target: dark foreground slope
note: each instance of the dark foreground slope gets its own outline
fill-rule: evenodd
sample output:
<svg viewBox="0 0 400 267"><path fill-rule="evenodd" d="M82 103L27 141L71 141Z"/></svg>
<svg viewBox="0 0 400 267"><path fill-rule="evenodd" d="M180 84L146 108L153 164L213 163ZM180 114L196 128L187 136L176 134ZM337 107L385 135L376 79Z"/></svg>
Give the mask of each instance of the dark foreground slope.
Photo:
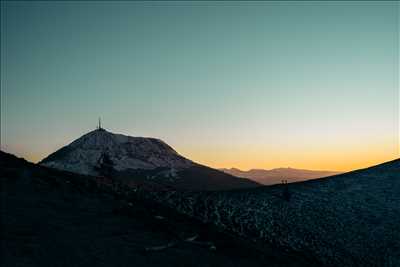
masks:
<svg viewBox="0 0 400 267"><path fill-rule="evenodd" d="M105 178L98 178L57 171L35 165L0 151L1 211L1 245L0 266L7 266L219 266L299 266L302 257L286 255L277 258L272 256L280 253L271 251L270 257L263 256L260 252L242 244L235 238L216 232L214 228L173 212L173 210L161 208L150 201L140 201L132 190ZM166 246L171 248L162 249Z"/></svg>
<svg viewBox="0 0 400 267"><path fill-rule="evenodd" d="M157 192L158 196L151 196L166 205L172 206L184 213L206 222L211 222L225 231L248 240L252 240L257 247L262 249L271 245L292 253L299 252L316 259L326 266L400 266L400 160L395 160L381 165L328 178L277 186L227 192L202 192L197 193Z"/></svg>

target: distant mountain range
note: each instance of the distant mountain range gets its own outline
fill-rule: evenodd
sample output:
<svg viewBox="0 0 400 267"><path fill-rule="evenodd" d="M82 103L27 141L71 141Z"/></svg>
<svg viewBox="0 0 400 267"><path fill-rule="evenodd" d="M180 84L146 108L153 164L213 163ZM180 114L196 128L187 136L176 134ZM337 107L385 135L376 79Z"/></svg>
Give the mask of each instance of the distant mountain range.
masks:
<svg viewBox="0 0 400 267"><path fill-rule="evenodd" d="M262 184L267 185L277 184L282 182L282 180L287 180L288 183L313 179L331 176L334 175L339 174L342 172L332 171L316 170L312 170L289 168L277 168L269 170L261 169L253 169L246 171L241 170L236 168L231 168L229 169L223 168L219 170L224 172L237 177L241 177L250 179Z"/></svg>
<svg viewBox="0 0 400 267"><path fill-rule="evenodd" d="M128 184L138 186L152 186L158 189L195 190L226 190L259 186L259 184L249 179L235 177L220 171L196 163L180 155L171 147L160 139L141 137L135 137L117 134L99 128L86 134L64 147L44 158L39 164L43 166L86 175L110 177L121 180Z"/></svg>

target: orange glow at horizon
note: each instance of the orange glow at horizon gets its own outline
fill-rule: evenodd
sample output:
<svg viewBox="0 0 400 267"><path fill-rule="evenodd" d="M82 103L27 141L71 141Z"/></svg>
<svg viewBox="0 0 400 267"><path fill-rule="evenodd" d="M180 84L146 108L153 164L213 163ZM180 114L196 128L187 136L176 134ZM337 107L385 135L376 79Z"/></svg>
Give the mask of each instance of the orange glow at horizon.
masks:
<svg viewBox="0 0 400 267"><path fill-rule="evenodd" d="M198 153L195 157L189 158L196 162L216 169L223 168L235 168L246 171L252 169L262 169L287 168L287 167L299 169L335 171L345 172L369 167L400 158L400 155L395 153L384 153L376 154L355 159L349 154L339 158L335 158L331 155L327 155L313 158L300 158L297 160L291 160L285 161L284 158L278 158L268 157L264 155L260 155L259 157L252 155L254 158L249 157L241 160L230 157L219 159ZM22 157L31 162L37 163L46 156L34 155L25 157L21 155L20 157Z"/></svg>
<svg viewBox="0 0 400 267"><path fill-rule="evenodd" d="M388 142L383 144L358 145L354 145L347 149L342 146L328 145L318 148L309 148L303 150L299 147L290 151L284 150L271 150L260 148L248 147L246 148L242 147L226 149L215 149L211 151L207 151L204 149L194 149L194 151L182 153L196 162L215 168L237 168L242 170L257 169L263 169L284 168L288 167L300 169L340 171L345 172L372 166L396 159L400 158L399 149L393 146L393 142Z"/></svg>
<svg viewBox="0 0 400 267"><path fill-rule="evenodd" d="M257 169L271 169L275 168L288 167L300 169L340 171L344 172L369 167L395 159L400 158L399 149L399 144L393 137L377 139L375 143L371 143L367 145L361 140L357 143L353 141L343 142L337 141L317 146L313 146L307 142L283 145L278 142L274 144L236 144L236 145L200 144L193 146L186 144L183 147L178 144L170 144L180 154L198 163L206 165L214 168L237 168L242 170ZM19 147L20 152L15 155L23 157L29 161L37 163L45 157L63 146L62 141L60 141L58 147L46 147L46 151L32 151L28 152ZM13 151L8 151L6 146L2 148L7 152L13 153Z"/></svg>
<svg viewBox="0 0 400 267"><path fill-rule="evenodd" d="M234 7L229 3L199 7L198 2L179 4L162 2L151 4L137 2L87 6L76 3L46 3L2 1L1 52L0 149L33 162L37 162L96 128L100 115L103 127L110 132L136 137L149 137L161 139L181 155L195 162L215 168L266 169L285 167L314 170L348 171L368 167L399 158L400 120L399 62L399 2L365 4L360 1L354 3L298 4L294 5L272 1Z"/></svg>

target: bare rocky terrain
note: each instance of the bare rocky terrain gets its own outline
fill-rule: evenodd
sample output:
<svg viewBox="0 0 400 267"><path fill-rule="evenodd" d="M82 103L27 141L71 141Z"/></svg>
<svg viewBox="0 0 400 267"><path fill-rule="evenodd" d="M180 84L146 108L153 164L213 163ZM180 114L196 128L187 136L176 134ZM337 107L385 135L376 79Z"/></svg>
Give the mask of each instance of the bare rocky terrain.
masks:
<svg viewBox="0 0 400 267"><path fill-rule="evenodd" d="M269 186L255 189L220 192L153 192L152 198L204 222L212 223L224 231L249 241L262 250L271 246L277 247L292 254L301 253L320 262L321 266L400 266L400 158L377 166L327 178L283 185Z"/></svg>

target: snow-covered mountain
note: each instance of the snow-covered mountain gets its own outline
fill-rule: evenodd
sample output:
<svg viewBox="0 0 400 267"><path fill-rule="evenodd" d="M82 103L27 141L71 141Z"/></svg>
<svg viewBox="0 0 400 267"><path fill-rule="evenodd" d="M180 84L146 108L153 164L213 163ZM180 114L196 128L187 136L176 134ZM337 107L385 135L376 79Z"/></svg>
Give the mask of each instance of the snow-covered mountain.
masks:
<svg viewBox="0 0 400 267"><path fill-rule="evenodd" d="M49 167L83 174L96 175L100 174L99 168L105 156L113 163L113 168L117 171L122 171L132 169L145 169L149 170L161 167L175 169L184 169L193 165L193 162L181 156L172 148L161 140L153 138L137 137L133 137L120 134L115 134L102 129L97 129L86 134L42 160L39 164Z"/></svg>
<svg viewBox="0 0 400 267"><path fill-rule="evenodd" d="M137 137L133 137L120 134L115 134L104 129L100 128L86 134L64 147L44 158L39 164L48 167L72 172L81 174L99 176L110 176L118 178L133 184L144 183L147 181L164 186L171 186L179 189L202 190L212 190L229 189L258 186L258 184L249 180L238 178L196 163L180 155L171 147L161 140L153 138Z"/></svg>

